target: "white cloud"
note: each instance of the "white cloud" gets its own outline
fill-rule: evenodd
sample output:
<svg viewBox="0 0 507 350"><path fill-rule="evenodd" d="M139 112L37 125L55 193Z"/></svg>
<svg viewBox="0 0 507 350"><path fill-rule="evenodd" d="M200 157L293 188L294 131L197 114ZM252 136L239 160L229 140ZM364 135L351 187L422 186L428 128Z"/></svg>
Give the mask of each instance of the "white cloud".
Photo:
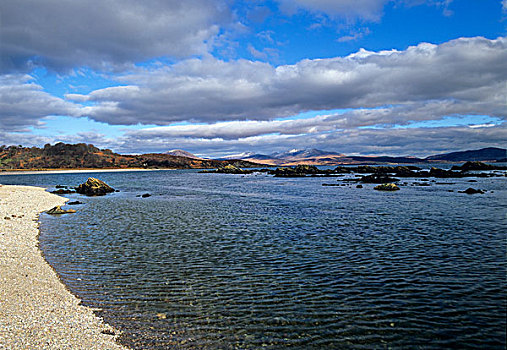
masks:
<svg viewBox="0 0 507 350"><path fill-rule="evenodd" d="M505 118L505 101L507 94L507 38L492 40L479 37L457 39L440 45L422 43L402 51L369 52L364 50L344 58L304 60L296 64L274 67L267 63L242 60L225 62L214 59L191 59L155 70L140 69L119 79L125 86L107 88L90 93L85 99L95 104L85 109L91 118L111 124L153 124L164 125L179 121L187 121L211 123L230 120L267 120L294 115L304 111L349 108L379 108L391 105L401 106L385 116L378 112L373 114L371 123L401 123L430 118L438 119L448 114L481 114Z"/></svg>
<svg viewBox="0 0 507 350"><path fill-rule="evenodd" d="M15 74L13 75L0 75L0 129L4 131L21 131L25 130L30 126L38 127L43 126L43 118L56 115L78 116L81 112L81 107L74 104L53 96L44 91L42 87L34 82L30 75Z"/></svg>

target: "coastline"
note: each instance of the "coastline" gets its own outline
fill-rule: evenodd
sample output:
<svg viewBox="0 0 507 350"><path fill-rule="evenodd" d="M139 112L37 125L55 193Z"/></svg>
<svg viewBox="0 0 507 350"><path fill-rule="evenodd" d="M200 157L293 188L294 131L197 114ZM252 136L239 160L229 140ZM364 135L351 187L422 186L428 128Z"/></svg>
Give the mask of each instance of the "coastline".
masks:
<svg viewBox="0 0 507 350"><path fill-rule="evenodd" d="M5 170L0 170L0 175L20 175L47 174L83 173L96 173L117 172L148 171L171 170L173 169L156 169L134 168L121 168L101 169L91 168L89 169L51 169L35 170L31 169L23 170L25 169Z"/></svg>
<svg viewBox="0 0 507 350"><path fill-rule="evenodd" d="M92 309L80 305L80 300L70 292L60 280L53 268L47 263L38 247L38 216L41 212L65 203L67 199L46 192L44 188L37 187L0 185L0 349L123 349L127 349L115 342L119 333L94 314ZM101 333L112 333L116 335Z"/></svg>

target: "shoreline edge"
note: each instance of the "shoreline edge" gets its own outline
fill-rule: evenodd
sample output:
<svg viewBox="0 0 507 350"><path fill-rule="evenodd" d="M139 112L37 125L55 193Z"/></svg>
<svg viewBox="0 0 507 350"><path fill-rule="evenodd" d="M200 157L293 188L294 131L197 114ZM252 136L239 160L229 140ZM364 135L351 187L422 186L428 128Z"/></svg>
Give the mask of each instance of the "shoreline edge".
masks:
<svg viewBox="0 0 507 350"><path fill-rule="evenodd" d="M0 185L0 349L80 349L113 350L128 349L116 342L120 332L109 325L102 319L94 314L92 309L81 305L80 300L68 290L54 270L45 259L39 247L39 214L57 205L64 205L68 199L52 194L40 187Z"/></svg>

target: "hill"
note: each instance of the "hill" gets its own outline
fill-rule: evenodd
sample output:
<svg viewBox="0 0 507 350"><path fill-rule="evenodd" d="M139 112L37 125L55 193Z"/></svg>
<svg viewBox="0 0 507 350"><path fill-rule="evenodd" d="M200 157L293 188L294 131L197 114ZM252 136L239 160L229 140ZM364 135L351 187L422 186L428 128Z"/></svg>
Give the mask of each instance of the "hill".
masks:
<svg viewBox="0 0 507 350"><path fill-rule="evenodd" d="M21 169L88 169L94 168L103 169L124 168L169 168L173 169L206 168L215 168L231 164L241 167L255 167L259 165L247 161L239 160L226 161L198 159L165 154L121 155L106 149L101 149L89 144L72 144L58 143L54 145L46 144L43 148L15 146L0 146L0 169L4 170Z"/></svg>
<svg viewBox="0 0 507 350"><path fill-rule="evenodd" d="M507 150L505 149L493 147L490 147L477 150L470 150L458 152L447 153L430 156L426 158L426 160L435 161L448 161L452 162L471 161L493 161L502 160L507 158Z"/></svg>
<svg viewBox="0 0 507 350"><path fill-rule="evenodd" d="M175 149L166 152L163 154L166 154L174 156L185 157L195 159L202 159L189 152L179 149Z"/></svg>

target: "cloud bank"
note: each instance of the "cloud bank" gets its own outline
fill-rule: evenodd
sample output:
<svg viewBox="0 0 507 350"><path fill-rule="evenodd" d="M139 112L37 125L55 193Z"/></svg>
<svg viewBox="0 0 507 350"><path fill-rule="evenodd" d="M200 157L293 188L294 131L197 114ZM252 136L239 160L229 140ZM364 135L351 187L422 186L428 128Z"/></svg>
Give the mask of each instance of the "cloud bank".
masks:
<svg viewBox="0 0 507 350"><path fill-rule="evenodd" d="M175 122L184 121L211 123L236 120L271 120L313 110L328 110L348 108L384 108L388 106L401 106L388 115L377 113L370 123L397 123L415 120L435 119L454 114L474 114L504 117L507 92L507 38L489 39L478 37L457 39L440 45L422 43L402 51L389 51L371 52L363 50L349 56L326 59L304 60L292 65L273 66L267 63L240 60L226 62L211 58L186 60L173 65L151 70L142 68L117 78L124 85L94 91L87 95L66 95L70 101L93 103L82 112L94 120L113 124L127 125L139 123L165 125Z"/></svg>
<svg viewBox="0 0 507 350"><path fill-rule="evenodd" d="M231 23L232 16L224 0L145 0L141 1L131 0L91 0L87 1L59 0L2 0L0 7L0 31L2 35L0 42L0 72L9 72L31 69L36 64L60 71L81 66L87 66L97 69L118 69L133 63L159 57L167 57L180 58L198 54L205 54L221 29Z"/></svg>

